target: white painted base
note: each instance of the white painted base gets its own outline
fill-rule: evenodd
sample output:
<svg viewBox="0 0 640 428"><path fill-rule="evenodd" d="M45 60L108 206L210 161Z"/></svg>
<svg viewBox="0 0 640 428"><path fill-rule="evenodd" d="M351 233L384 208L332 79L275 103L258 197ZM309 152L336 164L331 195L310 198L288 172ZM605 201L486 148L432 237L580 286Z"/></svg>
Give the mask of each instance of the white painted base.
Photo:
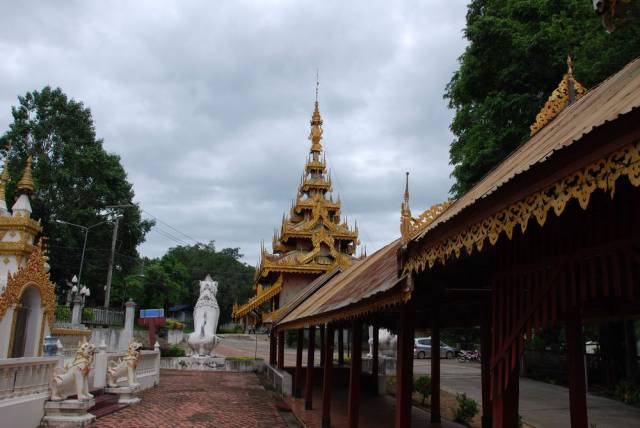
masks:
<svg viewBox="0 0 640 428"><path fill-rule="evenodd" d="M82 428L90 425L96 419L95 416L86 411L95 405L95 399L81 401L77 400L47 401L45 404L45 415L42 419L41 426L45 427L68 428Z"/></svg>
<svg viewBox="0 0 640 428"><path fill-rule="evenodd" d="M39 425L44 415L44 404L49 398L49 392L38 394L30 395L0 400L0 426L4 427L19 428L33 428Z"/></svg>
<svg viewBox="0 0 640 428"><path fill-rule="evenodd" d="M136 394L139 389L139 384L134 386L124 386L112 388L104 388L105 393L116 394L119 396L118 401L119 404L123 404L132 405L136 404L140 402L140 398L137 397Z"/></svg>

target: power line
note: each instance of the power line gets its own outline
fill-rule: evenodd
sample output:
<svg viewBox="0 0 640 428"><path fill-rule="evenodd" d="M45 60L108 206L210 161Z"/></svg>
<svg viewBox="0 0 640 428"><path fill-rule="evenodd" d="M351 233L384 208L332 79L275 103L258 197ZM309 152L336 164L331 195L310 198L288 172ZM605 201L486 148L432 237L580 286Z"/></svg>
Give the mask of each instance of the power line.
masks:
<svg viewBox="0 0 640 428"><path fill-rule="evenodd" d="M148 211L142 208L139 209L158 222L163 224L171 229L176 232L193 241L197 244L201 243L200 241L181 231L174 227L168 223L160 219L156 216L152 214Z"/></svg>

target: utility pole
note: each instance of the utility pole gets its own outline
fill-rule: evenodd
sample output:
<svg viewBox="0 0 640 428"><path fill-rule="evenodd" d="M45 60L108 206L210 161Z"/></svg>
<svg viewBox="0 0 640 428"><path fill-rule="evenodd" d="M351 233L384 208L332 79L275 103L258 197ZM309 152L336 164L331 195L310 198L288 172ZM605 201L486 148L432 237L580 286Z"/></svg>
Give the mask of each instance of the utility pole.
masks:
<svg viewBox="0 0 640 428"><path fill-rule="evenodd" d="M106 286L105 293L104 308L107 309L109 308L110 295L112 279L112 275L114 262L115 250L120 216L116 216L114 224L112 242L111 248L111 252L108 269Z"/></svg>

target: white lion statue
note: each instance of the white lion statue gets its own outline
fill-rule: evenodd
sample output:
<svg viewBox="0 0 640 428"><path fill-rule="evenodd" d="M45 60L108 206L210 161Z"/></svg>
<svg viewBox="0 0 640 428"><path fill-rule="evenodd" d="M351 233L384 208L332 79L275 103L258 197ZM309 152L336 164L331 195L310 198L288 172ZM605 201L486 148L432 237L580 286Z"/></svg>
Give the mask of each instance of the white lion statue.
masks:
<svg viewBox="0 0 640 428"><path fill-rule="evenodd" d="M142 344L133 340L129 345L127 355L116 362L110 360L107 370L107 385L113 388L118 386L118 379L125 376L127 377L127 382L128 386L133 387L138 385L136 381L136 372L140 351L142 348Z"/></svg>
<svg viewBox="0 0 640 428"><path fill-rule="evenodd" d="M79 343L78 349L75 357L72 363L65 365L64 369L58 368L55 370L53 378L50 383L52 401L60 401L75 393L77 395L77 399L83 401L92 399L93 395L89 393L88 380L88 376L92 366L96 349L94 345L85 340ZM72 387L75 386L75 392Z"/></svg>
<svg viewBox="0 0 640 428"><path fill-rule="evenodd" d="M213 356L213 350L218 340L216 336L217 327L220 311L216 298L218 283L211 278L208 274L203 281L200 281L200 294L194 309L194 332L187 337L187 342L188 348L186 353L190 356Z"/></svg>

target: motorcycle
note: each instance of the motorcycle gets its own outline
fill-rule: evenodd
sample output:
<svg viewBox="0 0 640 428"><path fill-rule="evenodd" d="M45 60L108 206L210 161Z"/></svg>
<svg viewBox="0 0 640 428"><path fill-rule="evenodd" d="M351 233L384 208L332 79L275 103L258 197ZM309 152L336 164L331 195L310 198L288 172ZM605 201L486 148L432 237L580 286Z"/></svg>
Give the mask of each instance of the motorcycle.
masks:
<svg viewBox="0 0 640 428"><path fill-rule="evenodd" d="M461 350L459 353L458 357L458 361L463 362L480 362L481 358L480 352L478 351L467 351Z"/></svg>

